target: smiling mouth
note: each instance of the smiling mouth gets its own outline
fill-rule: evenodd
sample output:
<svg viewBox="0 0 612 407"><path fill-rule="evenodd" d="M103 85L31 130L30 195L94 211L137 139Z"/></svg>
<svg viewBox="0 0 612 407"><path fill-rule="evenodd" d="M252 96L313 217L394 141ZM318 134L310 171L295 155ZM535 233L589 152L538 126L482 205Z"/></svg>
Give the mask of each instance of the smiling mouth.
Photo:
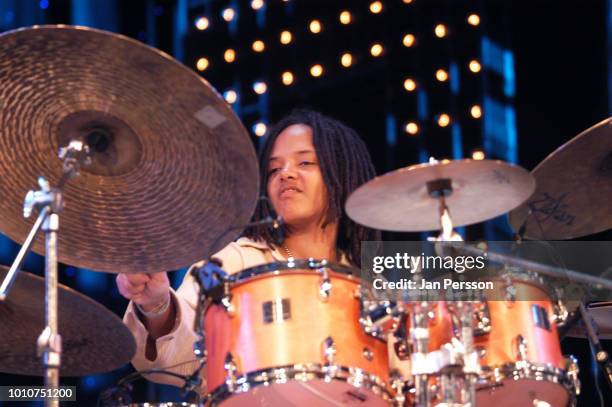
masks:
<svg viewBox="0 0 612 407"><path fill-rule="evenodd" d="M288 189L283 189L280 194L280 196L281 196L292 193L297 193L301 192L301 191L295 188L286 188Z"/></svg>

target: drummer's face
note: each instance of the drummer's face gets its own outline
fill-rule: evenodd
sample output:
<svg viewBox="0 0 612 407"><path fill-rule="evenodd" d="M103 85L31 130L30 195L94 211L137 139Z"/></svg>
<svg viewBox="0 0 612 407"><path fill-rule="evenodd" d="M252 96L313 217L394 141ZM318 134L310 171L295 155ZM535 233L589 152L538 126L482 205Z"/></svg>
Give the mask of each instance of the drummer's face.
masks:
<svg viewBox="0 0 612 407"><path fill-rule="evenodd" d="M285 128L280 134L274 143L268 164L268 175L267 192L277 212L289 226L296 227L310 226L314 224L320 224L324 219L327 211L328 193L321 172L313 143L312 129L308 125L296 124Z"/></svg>

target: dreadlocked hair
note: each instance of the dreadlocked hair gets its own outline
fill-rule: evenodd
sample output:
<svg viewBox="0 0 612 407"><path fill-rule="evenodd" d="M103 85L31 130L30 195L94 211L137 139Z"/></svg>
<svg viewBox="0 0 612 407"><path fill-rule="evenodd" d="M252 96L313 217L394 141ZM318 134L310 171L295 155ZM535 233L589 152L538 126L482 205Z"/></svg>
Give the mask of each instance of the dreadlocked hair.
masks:
<svg viewBox="0 0 612 407"><path fill-rule="evenodd" d="M337 248L346 255L349 262L357 267L361 266L360 246L362 241L380 240L380 232L357 224L345 214L343 208L348 197L355 189L375 176L375 170L365 144L354 130L338 121L312 110L301 109L293 111L273 126L268 132L265 143L260 150L260 196L267 197L268 171L268 161L274 144L280 133L290 125L301 124L309 126L313 133L313 142L328 195L328 209L323 226L338 220ZM270 245L278 244L274 230L270 227L252 227L245 230L245 236L255 240L262 240ZM269 199L259 199L252 221L259 221L276 215ZM289 231L282 225L285 237Z"/></svg>

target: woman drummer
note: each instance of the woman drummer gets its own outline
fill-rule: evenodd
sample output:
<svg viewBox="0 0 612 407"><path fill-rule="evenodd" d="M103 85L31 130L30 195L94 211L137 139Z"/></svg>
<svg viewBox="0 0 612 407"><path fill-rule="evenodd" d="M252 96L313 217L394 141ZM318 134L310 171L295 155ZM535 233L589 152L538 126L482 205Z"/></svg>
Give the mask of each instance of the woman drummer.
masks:
<svg viewBox="0 0 612 407"><path fill-rule="evenodd" d="M326 259L332 262L360 267L360 241L378 240L378 233L354 223L342 210L349 195L359 186L374 177L375 173L367 148L355 131L336 120L310 110L300 110L292 113L271 128L260 154L261 194L269 199L260 201L253 220L265 219L276 211L284 221L282 228L284 238L278 239L272 228L253 228L246 230L245 236L230 244L213 256L221 261L224 271L230 274L255 266L276 261L287 261L289 257ZM124 297L131 300L123 319L136 338L137 352L131 363L139 370L180 365L170 370L181 375L190 375L198 364L194 360L193 347L196 337L193 328L198 286L189 272L177 291L171 290L166 272L153 274L119 274L116 279L119 291ZM182 386L182 381L166 375L153 375L148 378L154 381Z"/></svg>

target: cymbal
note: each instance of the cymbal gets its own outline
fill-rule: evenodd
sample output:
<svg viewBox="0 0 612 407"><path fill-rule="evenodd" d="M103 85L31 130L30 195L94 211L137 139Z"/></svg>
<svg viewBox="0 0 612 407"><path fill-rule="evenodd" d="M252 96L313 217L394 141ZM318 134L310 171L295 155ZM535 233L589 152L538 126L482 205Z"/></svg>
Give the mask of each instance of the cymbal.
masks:
<svg viewBox="0 0 612 407"><path fill-rule="evenodd" d="M88 297L60 284L58 288L58 329L62 339L62 349L60 375L65 376L76 376L96 374L111 371L121 367L130 361L136 352L136 343L131 333L118 316ZM0 301L0 324L3 328L0 349L2 360L0 364L0 372L27 375L44 375L43 363L36 353L37 339L45 327L45 280L41 277L21 271L17 277L5 301ZM0 266L0 282L4 279L8 271L7 266Z"/></svg>
<svg viewBox="0 0 612 407"><path fill-rule="evenodd" d="M104 272L153 272L177 269L209 256L236 238L253 213L258 197L259 172L254 146L247 132L230 108L211 85L193 71L166 54L127 37L89 28L58 25L20 29L0 35L0 176L2 180L2 198L0 202L0 231L19 243L24 241L35 219L23 219L22 210L25 194L36 187L39 174L45 176L53 187L62 174L62 162L58 157L58 149L76 137L86 138L97 152L91 165L82 167L80 175L67 183L64 194L65 208L60 217L59 260L64 263ZM32 248L38 253L44 253L44 238L40 235Z"/></svg>
<svg viewBox="0 0 612 407"><path fill-rule="evenodd" d="M436 230L440 229L439 201L429 195L427 184L430 180L451 179L452 194L446 197L446 203L455 227L472 224L490 219L507 212L523 202L530 196L535 187L534 179L527 171L520 167L500 161L463 159L455 161L444 160L436 163L419 164L397 170L378 177L359 187L347 200L346 209L349 216L357 222L366 226L382 230L412 232Z"/></svg>
<svg viewBox="0 0 612 407"><path fill-rule="evenodd" d="M601 232L612 228L612 147L612 118L608 118L589 128L560 147L539 164L532 172L537 182L536 192L525 203L510 213L510 222L514 229L521 232L523 237L536 240L554 240L571 239Z"/></svg>

